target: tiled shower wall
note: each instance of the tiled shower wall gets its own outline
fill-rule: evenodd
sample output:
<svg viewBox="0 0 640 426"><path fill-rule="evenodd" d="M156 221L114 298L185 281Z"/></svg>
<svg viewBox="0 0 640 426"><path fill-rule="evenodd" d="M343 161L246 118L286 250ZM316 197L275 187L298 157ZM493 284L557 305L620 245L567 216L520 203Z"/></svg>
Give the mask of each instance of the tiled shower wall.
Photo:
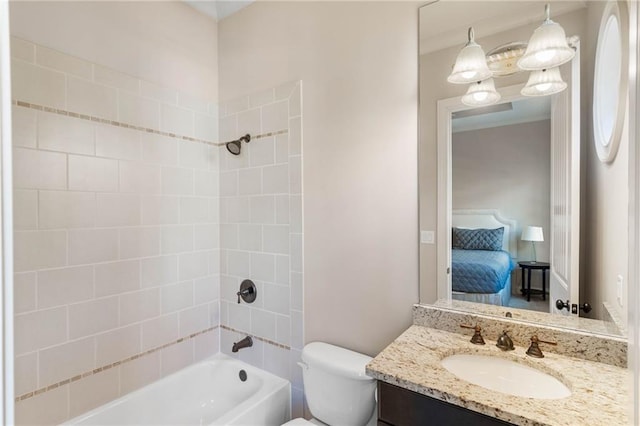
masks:
<svg viewBox="0 0 640 426"><path fill-rule="evenodd" d="M219 285L219 244L218 157L222 151L204 142L217 142L217 104L200 99L19 39L12 39L12 67L14 110L15 308L17 422L54 424L86 411L218 351Z"/></svg>
<svg viewBox="0 0 640 426"><path fill-rule="evenodd" d="M231 140L248 133L254 137L249 144L243 144L241 155L233 156L221 146L220 159L220 178L221 316L221 351L292 381L292 407L294 416L302 416L303 396L300 368L297 364L304 341L303 336L302 185L301 82L294 82L226 102L220 104L220 140ZM238 303L236 294L242 281L248 278L253 280L257 288L257 299L253 304ZM254 345L235 354L231 352L232 344L247 334L254 336Z"/></svg>

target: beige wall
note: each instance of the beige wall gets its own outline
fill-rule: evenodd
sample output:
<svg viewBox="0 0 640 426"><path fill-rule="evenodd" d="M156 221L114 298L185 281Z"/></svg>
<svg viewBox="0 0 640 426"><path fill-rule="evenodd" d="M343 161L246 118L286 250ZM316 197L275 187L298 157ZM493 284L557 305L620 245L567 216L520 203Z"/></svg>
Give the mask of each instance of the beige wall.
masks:
<svg viewBox="0 0 640 426"><path fill-rule="evenodd" d="M586 95L588 103L587 124L587 139L585 156L586 178L584 196L584 209L582 233L582 270L581 303L588 302L595 308L590 316L596 318L603 318L602 305L605 301L625 324L627 319L627 292L626 285L628 278L628 235L629 229L628 212L629 141L628 124L624 131L617 155L610 164L600 163L596 152L592 127L593 65L586 69L585 78L588 82ZM605 3L593 2L588 9L588 28L594 29L587 34L585 46L586 57L594 58L597 40L597 31ZM616 280L619 274L623 279L623 289L620 302L618 301Z"/></svg>
<svg viewBox="0 0 640 426"><path fill-rule="evenodd" d="M520 241L520 230L527 225L542 226L545 234L545 242L536 244L537 259L541 261L549 261L550 185L550 120L539 121L464 132L454 133L452 137L452 208L457 209L497 209L506 217L517 221L518 260L533 260L532 243ZM519 279L520 275L515 273L515 278Z"/></svg>
<svg viewBox="0 0 640 426"><path fill-rule="evenodd" d="M303 107L305 118L303 126L304 150L303 178L304 196L305 341L321 340L373 355L399 335L411 322L411 304L418 302L417 203L417 7L417 3L281 2L258 2L219 23L220 99L225 100L300 78L304 86Z"/></svg>
<svg viewBox="0 0 640 426"><path fill-rule="evenodd" d="M438 166L436 158L437 150L436 128L437 100L460 96L466 92L466 86L450 84L445 82L461 46L455 46L420 56L420 99L419 176L420 230L437 230L437 174ZM422 303L431 303L437 299L436 273L437 256L436 245L422 244L420 248L420 298ZM516 40L527 40L540 23L536 22L519 28L484 37L480 34L476 34L476 41L487 50L499 45ZM553 18L563 26L567 34L583 36L587 12L583 9ZM494 79L497 88L524 83L529 76L525 73L521 73L506 78ZM583 55L581 66L586 67L586 55ZM428 13L429 6L425 6L420 13ZM582 87L586 87L584 81Z"/></svg>
<svg viewBox="0 0 640 426"><path fill-rule="evenodd" d="M103 2L15 1L10 4L11 34L39 44L161 85L175 88L205 99L217 99L217 26L214 21L182 2Z"/></svg>

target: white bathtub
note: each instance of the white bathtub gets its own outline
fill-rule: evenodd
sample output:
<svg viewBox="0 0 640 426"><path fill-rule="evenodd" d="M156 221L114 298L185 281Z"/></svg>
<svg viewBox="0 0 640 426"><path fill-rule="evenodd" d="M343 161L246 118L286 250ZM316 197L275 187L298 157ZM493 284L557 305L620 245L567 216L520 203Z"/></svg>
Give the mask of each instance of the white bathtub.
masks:
<svg viewBox="0 0 640 426"><path fill-rule="evenodd" d="M179 371L137 391L133 392L71 420L65 424L76 425L260 425L281 425L290 419L290 383L283 379L222 354L218 354L194 365ZM244 382L239 379L240 370L245 370L247 378Z"/></svg>

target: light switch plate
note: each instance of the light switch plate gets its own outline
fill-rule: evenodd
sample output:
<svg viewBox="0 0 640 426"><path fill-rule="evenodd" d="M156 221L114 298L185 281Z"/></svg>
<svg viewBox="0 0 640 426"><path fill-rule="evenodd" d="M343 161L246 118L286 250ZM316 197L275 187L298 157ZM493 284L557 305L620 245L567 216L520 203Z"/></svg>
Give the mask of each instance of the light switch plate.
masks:
<svg viewBox="0 0 640 426"><path fill-rule="evenodd" d="M423 244L434 244L435 242L435 235L434 231L421 231L420 234L420 242Z"/></svg>

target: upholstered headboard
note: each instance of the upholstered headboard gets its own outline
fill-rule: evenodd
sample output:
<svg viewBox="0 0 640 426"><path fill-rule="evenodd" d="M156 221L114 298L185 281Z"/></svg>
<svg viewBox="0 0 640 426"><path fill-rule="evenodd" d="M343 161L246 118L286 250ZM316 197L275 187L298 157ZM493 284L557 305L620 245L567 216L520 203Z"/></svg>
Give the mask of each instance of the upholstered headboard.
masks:
<svg viewBox="0 0 640 426"><path fill-rule="evenodd" d="M517 234L516 236L517 222L514 220L505 218L498 210L484 209L454 209L452 212L452 227L470 228L472 229L479 228L496 229L494 228L504 227L503 244L503 250L507 251L511 253L512 258L517 258Z"/></svg>

